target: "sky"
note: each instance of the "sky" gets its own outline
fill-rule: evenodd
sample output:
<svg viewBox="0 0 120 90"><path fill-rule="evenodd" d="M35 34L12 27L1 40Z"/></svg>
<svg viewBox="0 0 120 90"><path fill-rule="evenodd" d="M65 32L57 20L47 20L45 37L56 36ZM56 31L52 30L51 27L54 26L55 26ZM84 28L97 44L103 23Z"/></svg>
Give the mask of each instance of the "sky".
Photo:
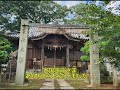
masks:
<svg viewBox="0 0 120 90"><path fill-rule="evenodd" d="M78 1L80 0L74 1L70 0L72 1L53 1L63 6L66 5L68 8L72 6L76 5L80 3L84 3L89 2L92 0L87 1L89 0L84 1L86 0L82 1ZM70 19L74 17L75 16L69 13L67 17L65 18Z"/></svg>
<svg viewBox="0 0 120 90"><path fill-rule="evenodd" d="M83 1L54 1L61 5L66 5L68 8L75 5L80 3L81 2Z"/></svg>
<svg viewBox="0 0 120 90"><path fill-rule="evenodd" d="M84 1L86 0L82 1L76 0L77 1L72 0L74 1L53 1L56 2L61 5L66 5L68 8L77 4L82 3L91 2L91 0L88 0Z"/></svg>
<svg viewBox="0 0 120 90"><path fill-rule="evenodd" d="M106 9L111 8L111 12L117 15L120 15L120 1L113 1L107 5L106 8ZM119 11L118 9L119 7Z"/></svg>
<svg viewBox="0 0 120 90"><path fill-rule="evenodd" d="M112 8L111 12L117 15L120 15L120 1L111 1L111 3L109 3L106 7L105 5L105 9L109 10L108 9L108 8ZM59 4L64 6L65 5L69 8L70 7L80 3L91 3L92 0L85 0L81 1L77 0L78 1L53 1ZM96 6L103 5L104 2L102 1L96 1L96 3L94 4L98 5ZM119 10L116 10L116 8L119 8ZM70 19L72 16L69 15Z"/></svg>

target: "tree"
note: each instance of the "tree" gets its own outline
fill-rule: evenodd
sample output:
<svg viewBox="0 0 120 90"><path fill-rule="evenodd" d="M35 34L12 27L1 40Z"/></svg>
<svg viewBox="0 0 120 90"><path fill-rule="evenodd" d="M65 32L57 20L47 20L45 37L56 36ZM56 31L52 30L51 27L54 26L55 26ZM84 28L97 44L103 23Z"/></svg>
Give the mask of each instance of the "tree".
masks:
<svg viewBox="0 0 120 90"><path fill-rule="evenodd" d="M91 42L87 41L84 46L84 47L81 48L80 51L84 52L84 55L80 57L80 60L83 61L89 61L90 60L90 56L89 51L90 53L89 47L90 43Z"/></svg>
<svg viewBox="0 0 120 90"><path fill-rule="evenodd" d="M71 8L75 14L76 15L74 19L74 23L82 23L86 25L91 28L91 33L93 34L98 33L99 37L100 37L99 40L94 42L95 41L89 42L94 44L95 43L99 44L100 54L100 60L96 60L100 63L101 62L106 62L105 58L107 58L107 62L108 62L112 63L114 67L120 68L120 39L119 40L120 36L120 32L119 31L120 27L119 23L120 19L120 16L118 16L114 14L113 15L110 11L106 11L101 7L99 7L94 4L88 4L90 5L86 4L80 4L78 5L77 5ZM86 48L86 47L87 46L83 47Z"/></svg>
<svg viewBox="0 0 120 90"><path fill-rule="evenodd" d="M120 26L119 24L120 16L115 15L110 12L111 11L106 11L100 7L95 6L97 5L91 4L92 5L84 4L80 4L78 5L77 5L73 7L72 8L73 12L75 12L76 17L75 15L74 23L82 23L91 28L91 33L93 33L93 34L97 32L98 33L100 38L99 39L97 42L98 44L99 42L100 51L100 55L102 59L105 57L109 57L109 61L111 59L115 59L115 61L113 60L114 61L110 61L115 64L115 66L119 67L120 65L120 61L119 63L120 55L119 57L120 51L119 53L120 46L120 42L119 37L120 39L120 34L119 30ZM95 42L91 42L94 43L95 43Z"/></svg>
<svg viewBox="0 0 120 90"><path fill-rule="evenodd" d="M0 14L1 18L0 19L2 23L0 23L1 24L5 26L7 30L19 30L21 17L23 19L28 19L32 22L35 23L39 23L43 22L44 23L48 23L55 20L59 19L63 19L64 20L67 15L69 10L68 9L66 6L62 6L58 4L57 3L50 0L48 1L0 1ZM12 17L14 16L14 20L12 21L9 19Z"/></svg>
<svg viewBox="0 0 120 90"><path fill-rule="evenodd" d="M11 44L8 40L4 38L4 36L0 34L0 64L7 62L5 61L8 60L9 53L10 53L12 49Z"/></svg>
<svg viewBox="0 0 120 90"><path fill-rule="evenodd" d="M64 20L66 15L67 15L69 10L68 9L66 6L62 6L50 0L48 1L0 1L0 25L3 25L4 28L3 29L1 32L2 32L0 38L0 60L3 60L7 58L11 47L10 47L11 45L9 41L3 36L5 30L6 32L7 30L14 31L19 31L20 29L20 24L21 18L24 19L29 19L30 22L35 23L39 23L43 22L44 23L48 23L55 20L59 19L63 19Z"/></svg>

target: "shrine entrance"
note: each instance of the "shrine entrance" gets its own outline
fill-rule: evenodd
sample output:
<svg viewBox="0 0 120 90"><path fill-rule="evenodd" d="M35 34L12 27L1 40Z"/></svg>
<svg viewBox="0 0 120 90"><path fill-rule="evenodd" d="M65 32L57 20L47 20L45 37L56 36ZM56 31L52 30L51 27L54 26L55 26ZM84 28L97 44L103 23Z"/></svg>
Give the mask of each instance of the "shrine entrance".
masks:
<svg viewBox="0 0 120 90"><path fill-rule="evenodd" d="M44 59L44 66L51 67L58 67L65 66L66 61L65 63L66 56L66 52L65 54L66 50L66 47L60 48L62 47L55 46L57 47L50 47L52 48L45 47L44 50L45 53L44 56L45 54Z"/></svg>
<svg viewBox="0 0 120 90"><path fill-rule="evenodd" d="M59 47L63 46L65 47L66 45L66 65L68 68L69 64L69 48L71 47L70 44L69 40L81 41L79 40L83 39L87 39L87 37L82 33L87 32L91 29L89 28L84 26L68 25L70 26L62 25L55 25L57 26L51 25L45 25L33 24L29 24L28 20L21 20L21 27L20 34L17 34L21 36L20 37L19 42L20 40L19 47L17 63L16 74L15 84L19 85L23 85L25 80L26 61L27 53L27 47L28 37L30 38L28 39L32 38L33 34L29 34L28 32L28 28L30 33L34 26L34 30L32 31L36 32L34 31L38 32L37 36L35 37L41 36L47 35L52 33L53 34L64 34L61 36L68 37L61 40L59 37L59 39L53 38L55 39L48 39L48 42L46 42L47 40L44 40L44 38L38 38L43 40L40 42L41 54L41 62L42 68L43 70L44 56L44 47L47 46L53 47L57 48L59 45ZM91 82L91 86L100 86L100 73L99 64L94 64L94 61L99 59L99 49L97 44L96 43L94 44L91 43L90 46L90 72ZM98 40L98 36L97 34L93 35L90 32L90 37L89 39L93 42L97 42ZM54 60L56 60L56 52L54 55ZM24 51L21 52L20 48L23 48ZM68 72L67 74L63 74L65 75L69 75ZM35 40L34 38L31 40ZM54 65L55 67L55 62ZM24 39L24 43L23 41ZM73 75L75 75L74 73ZM96 53L93 53L94 52Z"/></svg>
<svg viewBox="0 0 120 90"><path fill-rule="evenodd" d="M43 66L52 67L56 67L67 66L68 63L69 65L69 61L67 62L69 55L69 50L68 52L69 47L67 46L70 46L68 40L64 35L54 34L50 34L43 39L44 51L44 55Z"/></svg>

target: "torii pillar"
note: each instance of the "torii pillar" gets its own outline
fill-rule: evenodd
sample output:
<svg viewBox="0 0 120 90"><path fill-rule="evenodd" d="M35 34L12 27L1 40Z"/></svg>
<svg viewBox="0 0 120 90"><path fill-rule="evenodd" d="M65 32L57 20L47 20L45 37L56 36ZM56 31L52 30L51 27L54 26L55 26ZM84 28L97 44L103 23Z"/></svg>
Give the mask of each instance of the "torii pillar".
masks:
<svg viewBox="0 0 120 90"><path fill-rule="evenodd" d="M29 23L28 25L29 21L27 20L22 19L21 22L20 36L19 41L19 47L18 51L17 66L16 71L15 84L19 85L23 85L25 80L25 75L26 65L27 51L28 37L28 27Z"/></svg>
<svg viewBox="0 0 120 90"><path fill-rule="evenodd" d="M99 48L97 43L96 42L98 39L98 34L97 34L92 35L91 33L90 38L90 42L91 40L90 45L90 71L91 85L89 86L95 87L99 87L100 85L100 67L98 63L96 63L96 60L100 59L99 58ZM91 42L92 42L92 43L91 44ZM93 42L94 42L94 43L93 44Z"/></svg>

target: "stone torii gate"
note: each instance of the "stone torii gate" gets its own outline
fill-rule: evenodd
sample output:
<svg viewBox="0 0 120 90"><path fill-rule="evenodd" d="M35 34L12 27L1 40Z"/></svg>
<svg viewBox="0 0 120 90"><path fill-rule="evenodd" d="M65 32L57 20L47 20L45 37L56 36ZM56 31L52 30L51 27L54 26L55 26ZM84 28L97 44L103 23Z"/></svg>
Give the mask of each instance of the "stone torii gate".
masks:
<svg viewBox="0 0 120 90"><path fill-rule="evenodd" d="M22 18L21 23L21 28L20 33L19 46L18 53L17 64L16 73L15 84L18 85L23 85L25 80L26 62L27 52L28 36L29 21L27 20L23 20ZM100 86L100 71L99 64L94 64L95 61L99 59L99 50L97 44L91 44L90 47L90 69L91 85L93 87ZM97 40L98 36L96 35L90 35L90 40L93 41ZM82 32L87 30L83 29L80 29L76 31L78 32L76 33L82 33ZM49 30L49 31L56 32L57 29L51 29L53 30ZM67 29L65 32L66 33L68 33ZM89 29L88 29L89 31L91 30ZM70 31L72 31L71 29Z"/></svg>

